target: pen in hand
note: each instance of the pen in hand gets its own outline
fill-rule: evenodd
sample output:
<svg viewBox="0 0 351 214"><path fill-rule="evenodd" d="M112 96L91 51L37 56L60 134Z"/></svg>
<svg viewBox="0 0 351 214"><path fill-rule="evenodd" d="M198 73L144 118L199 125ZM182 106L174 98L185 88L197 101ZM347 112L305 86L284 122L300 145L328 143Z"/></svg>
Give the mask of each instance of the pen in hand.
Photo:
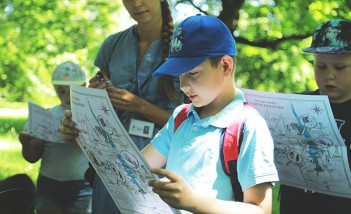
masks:
<svg viewBox="0 0 351 214"><path fill-rule="evenodd" d="M104 82L105 78L104 77L103 73L100 71L99 70L96 74L96 79L97 77L98 82L101 82L99 83L103 82L105 83L105 88L107 88L111 86L112 85L110 80L108 80Z"/></svg>
<svg viewBox="0 0 351 214"><path fill-rule="evenodd" d="M96 75L96 79L97 78L99 82L103 82L104 81L104 77L102 73L103 72L98 71Z"/></svg>

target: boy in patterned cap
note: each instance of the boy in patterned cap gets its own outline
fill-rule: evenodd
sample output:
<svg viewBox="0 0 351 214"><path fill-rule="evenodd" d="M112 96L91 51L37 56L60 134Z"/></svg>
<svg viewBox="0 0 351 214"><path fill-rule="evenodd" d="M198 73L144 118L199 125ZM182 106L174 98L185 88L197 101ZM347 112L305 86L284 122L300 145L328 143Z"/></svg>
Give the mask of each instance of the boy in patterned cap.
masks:
<svg viewBox="0 0 351 214"><path fill-rule="evenodd" d="M88 167L88 160L80 148L76 145L67 142L63 143L55 142L50 142L31 136L28 132L24 131L19 134L19 139L22 145L22 153L24 158L30 163L34 163L41 159L41 164L37 181L37 189L35 197L35 207L38 214L77 213L91 213L91 200L92 190L88 182L84 178L85 171ZM70 93L69 84L86 85L85 74L78 64L68 61L57 66L52 75L52 83L54 87L61 104L53 107L48 110L61 120L66 109L70 109Z"/></svg>
<svg viewBox="0 0 351 214"><path fill-rule="evenodd" d="M305 52L314 53L315 58L314 65L315 80L319 88L312 92L305 92L306 94L321 95L326 95L328 96L335 120L346 145L349 164L351 164L351 116L350 112L351 106L351 21L342 19L333 19L319 25L313 35L311 47L301 49ZM351 199L316 193L284 185L281 185L280 191L280 210L281 214L287 214L304 213L309 214L313 213L326 214L335 213L339 214L346 213L350 213Z"/></svg>

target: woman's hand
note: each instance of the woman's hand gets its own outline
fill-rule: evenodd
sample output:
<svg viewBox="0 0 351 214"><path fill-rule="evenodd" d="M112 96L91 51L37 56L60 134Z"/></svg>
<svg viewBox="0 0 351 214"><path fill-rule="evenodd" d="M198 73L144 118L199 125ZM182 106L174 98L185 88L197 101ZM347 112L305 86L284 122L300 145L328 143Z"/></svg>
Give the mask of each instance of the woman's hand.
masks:
<svg viewBox="0 0 351 214"><path fill-rule="evenodd" d="M171 114L168 110L163 109L132 93L126 89L118 88L113 86L111 80L110 82L108 73L103 71L99 71L94 77L89 80L89 87L92 88L105 89L107 92L111 102L114 108L124 111L133 112L140 114L148 120L157 124L160 126L164 126L168 120Z"/></svg>
<svg viewBox="0 0 351 214"><path fill-rule="evenodd" d="M75 139L77 138L79 134L79 130L76 128L76 124L72 121L72 112L69 110L65 110L64 115L65 116L62 121L60 129L60 135L63 140L71 142L77 144L77 140Z"/></svg>
<svg viewBox="0 0 351 214"><path fill-rule="evenodd" d="M123 111L135 112L139 112L140 114L140 109L142 105L143 99L125 89L114 87L106 75L103 74L103 72L99 71L94 77L89 80L89 87L91 88L106 89L106 92L107 91L113 107L119 109Z"/></svg>
<svg viewBox="0 0 351 214"><path fill-rule="evenodd" d="M99 71L94 77L89 80L89 86L87 87L92 88L104 89L111 86L112 86L112 84L107 76L102 73L104 72Z"/></svg>
<svg viewBox="0 0 351 214"><path fill-rule="evenodd" d="M141 111L143 100L138 96L128 91L129 90L113 87L109 87L105 89L107 91L113 107L124 111L135 112L136 112L140 113Z"/></svg>

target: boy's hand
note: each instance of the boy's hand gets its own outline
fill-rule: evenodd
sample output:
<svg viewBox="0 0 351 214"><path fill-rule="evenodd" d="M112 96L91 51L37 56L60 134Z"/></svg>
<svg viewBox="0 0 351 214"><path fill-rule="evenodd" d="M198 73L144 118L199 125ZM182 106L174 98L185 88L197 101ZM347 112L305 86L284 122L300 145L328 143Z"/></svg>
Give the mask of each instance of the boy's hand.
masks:
<svg viewBox="0 0 351 214"><path fill-rule="evenodd" d="M72 112L69 110L65 110L64 115L65 116L62 121L60 129L60 135L63 140L71 142L77 144L76 138L77 138L79 134L79 130L75 127L76 125L72 120Z"/></svg>
<svg viewBox="0 0 351 214"><path fill-rule="evenodd" d="M36 162L40 159L42 155L45 142L45 141L35 137L31 136L29 133L25 132L21 132L19 135L19 140L22 145L22 154L25 159L31 163L35 163Z"/></svg>
<svg viewBox="0 0 351 214"><path fill-rule="evenodd" d="M171 206L175 208L180 209L191 210L191 207L194 201L195 193L191 187L184 181L184 179L172 172L167 170L158 168L153 168L151 172L165 177L158 181L154 180L149 181L149 186L153 187L152 190L159 195L161 199Z"/></svg>
<svg viewBox="0 0 351 214"><path fill-rule="evenodd" d="M22 146L26 147L24 146L41 146L46 142L43 140L32 136L27 132L23 132L25 131L21 132L20 132L19 136L19 140L22 145Z"/></svg>
<svg viewBox="0 0 351 214"><path fill-rule="evenodd" d="M19 140L22 145L25 146L29 146L30 142L33 138L28 132L23 132L25 131L21 132L20 132L19 136Z"/></svg>

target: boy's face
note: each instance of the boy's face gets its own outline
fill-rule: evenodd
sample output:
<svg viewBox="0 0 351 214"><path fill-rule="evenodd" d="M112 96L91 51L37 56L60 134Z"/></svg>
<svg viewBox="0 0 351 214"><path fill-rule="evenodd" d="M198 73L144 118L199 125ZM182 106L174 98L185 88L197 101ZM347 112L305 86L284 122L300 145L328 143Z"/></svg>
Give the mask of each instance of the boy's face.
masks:
<svg viewBox="0 0 351 214"><path fill-rule="evenodd" d="M223 90L224 80L224 73L221 66L219 64L216 68L212 66L209 59L207 59L201 64L190 71L179 75L180 83L180 88L189 98L192 102L195 107L199 107L206 106L215 100Z"/></svg>
<svg viewBox="0 0 351 214"><path fill-rule="evenodd" d="M69 109L70 107L70 87L65 85L54 85L55 90L59 99L60 99L61 103L65 108Z"/></svg>
<svg viewBox="0 0 351 214"><path fill-rule="evenodd" d="M351 54L316 54L315 57L314 70L316 82L318 86L321 93L328 96L330 102L335 103L341 103L351 99Z"/></svg>

